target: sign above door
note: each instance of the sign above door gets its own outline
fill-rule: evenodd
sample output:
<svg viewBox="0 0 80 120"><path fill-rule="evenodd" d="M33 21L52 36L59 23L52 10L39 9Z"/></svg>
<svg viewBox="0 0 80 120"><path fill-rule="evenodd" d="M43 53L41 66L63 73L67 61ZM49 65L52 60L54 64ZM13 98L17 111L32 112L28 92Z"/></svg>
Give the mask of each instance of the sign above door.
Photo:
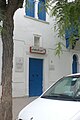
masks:
<svg viewBox="0 0 80 120"><path fill-rule="evenodd" d="M46 49L45 49L42 47L30 46L30 53L42 54L46 54Z"/></svg>

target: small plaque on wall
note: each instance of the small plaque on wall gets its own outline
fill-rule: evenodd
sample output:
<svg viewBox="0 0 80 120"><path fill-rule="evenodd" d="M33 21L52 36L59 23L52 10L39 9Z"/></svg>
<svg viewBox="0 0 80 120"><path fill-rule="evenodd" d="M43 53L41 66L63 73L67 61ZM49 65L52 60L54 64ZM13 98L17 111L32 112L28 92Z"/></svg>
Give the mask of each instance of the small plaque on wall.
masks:
<svg viewBox="0 0 80 120"><path fill-rule="evenodd" d="M49 65L49 70L55 70L54 65Z"/></svg>
<svg viewBox="0 0 80 120"><path fill-rule="evenodd" d="M24 61L23 57L16 57L15 60L15 72L23 72L24 70Z"/></svg>

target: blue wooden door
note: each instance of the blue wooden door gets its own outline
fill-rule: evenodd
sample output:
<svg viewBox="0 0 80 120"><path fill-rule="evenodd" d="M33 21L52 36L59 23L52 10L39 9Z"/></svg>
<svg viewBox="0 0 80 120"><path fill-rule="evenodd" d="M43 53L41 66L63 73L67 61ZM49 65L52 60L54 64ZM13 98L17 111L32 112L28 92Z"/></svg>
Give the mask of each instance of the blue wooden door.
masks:
<svg viewBox="0 0 80 120"><path fill-rule="evenodd" d="M29 61L29 96L38 96L42 94L42 88L43 74L43 60L42 59L38 59L30 58Z"/></svg>
<svg viewBox="0 0 80 120"><path fill-rule="evenodd" d="M73 60L72 67L72 71L73 75L75 73L77 73L77 56L75 55L73 55Z"/></svg>

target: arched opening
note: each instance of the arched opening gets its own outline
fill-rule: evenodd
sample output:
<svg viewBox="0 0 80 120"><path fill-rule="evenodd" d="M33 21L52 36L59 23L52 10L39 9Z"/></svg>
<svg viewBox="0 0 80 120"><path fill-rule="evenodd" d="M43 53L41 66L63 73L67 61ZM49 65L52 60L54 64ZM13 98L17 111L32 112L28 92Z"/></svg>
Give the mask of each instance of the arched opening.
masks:
<svg viewBox="0 0 80 120"><path fill-rule="evenodd" d="M73 57L72 68L72 72L73 74L78 72L78 58L76 54L74 54Z"/></svg>

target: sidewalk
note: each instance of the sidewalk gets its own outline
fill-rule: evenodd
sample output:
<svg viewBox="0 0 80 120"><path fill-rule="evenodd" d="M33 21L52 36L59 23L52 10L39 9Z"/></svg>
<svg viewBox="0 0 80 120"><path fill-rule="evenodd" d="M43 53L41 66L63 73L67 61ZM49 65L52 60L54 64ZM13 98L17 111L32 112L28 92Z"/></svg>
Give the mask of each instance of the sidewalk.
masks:
<svg viewBox="0 0 80 120"><path fill-rule="evenodd" d="M37 98L38 97L23 97L19 98L13 98L13 120L16 120L17 117L19 112L20 112L22 108L23 108L28 104Z"/></svg>

